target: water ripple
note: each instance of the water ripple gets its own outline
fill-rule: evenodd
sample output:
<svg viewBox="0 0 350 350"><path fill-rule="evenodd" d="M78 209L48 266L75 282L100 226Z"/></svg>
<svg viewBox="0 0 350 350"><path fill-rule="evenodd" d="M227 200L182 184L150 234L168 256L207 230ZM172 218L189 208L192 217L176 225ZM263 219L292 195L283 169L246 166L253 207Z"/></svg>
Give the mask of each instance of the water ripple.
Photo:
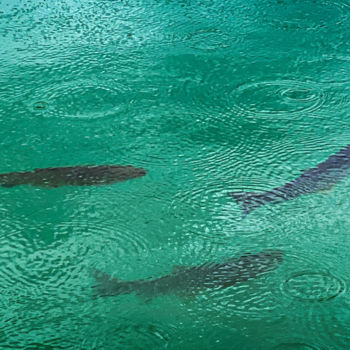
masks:
<svg viewBox="0 0 350 350"><path fill-rule="evenodd" d="M302 74L307 76L311 79L317 79L327 89L331 89L335 87L339 86L343 89L349 81L350 77L346 72L349 71L350 63L350 59L347 54L337 53L331 53L333 54L327 53L321 56L301 57L299 58L298 67L298 71ZM339 98L338 94L334 94L334 98Z"/></svg>
<svg viewBox="0 0 350 350"><path fill-rule="evenodd" d="M44 91L36 91L35 95L31 97L31 102L32 108L36 113L40 112L40 116L49 117L80 119L87 120L103 118L126 112L129 101L127 96L128 90L124 85L117 82L111 83L104 85L90 81L82 81L71 83L59 83Z"/></svg>
<svg viewBox="0 0 350 350"><path fill-rule="evenodd" d="M67 250L68 245L63 245L59 250L55 245L44 250L39 248L39 242L33 242L30 244L26 241L27 248L22 245L19 252L9 261L2 265L0 272L1 277L6 283L6 292L13 302L18 302L25 296L29 298L34 298L55 293L59 289L68 291L70 295L72 286L71 281L77 279L83 271L84 265L78 263L80 259L84 259L88 251L86 246L74 246L75 249ZM17 246L21 242L17 240ZM81 257L77 261L77 256ZM9 249L9 244L6 248Z"/></svg>
<svg viewBox="0 0 350 350"><path fill-rule="evenodd" d="M263 206L242 221L240 207L226 195L230 191L267 191L295 178L304 170L322 161L348 143L350 61L348 53L350 13L349 0L314 0L212 1L76 0L9 0L0 2L0 38L2 43L0 101L2 152L2 169L34 168L47 163L95 160L137 164L150 170L149 176L134 182L100 188L61 188L54 191L26 186L10 189L2 188L0 210L1 347L36 349L193 348L292 349L345 349L349 347L350 306L348 269L349 203L347 199L348 178L327 196L315 194L276 205ZM170 275L173 265L198 266L266 248L284 250L284 261L276 270L224 290L208 289L191 298L170 293L147 302L135 295L92 300L90 287L94 282L89 269L97 268L126 281Z"/></svg>
<svg viewBox="0 0 350 350"><path fill-rule="evenodd" d="M236 36L234 39L229 33L226 33L217 28L203 28L198 30L188 35L189 46L195 49L203 51L211 51L219 49L224 49L229 47L239 42L240 36Z"/></svg>
<svg viewBox="0 0 350 350"><path fill-rule="evenodd" d="M323 346L305 343L304 344L303 340L293 340L289 342L286 342L288 341L279 344L271 348L271 350L323 350L325 349Z"/></svg>
<svg viewBox="0 0 350 350"><path fill-rule="evenodd" d="M84 237L88 242L93 244L89 249L93 248L97 252L97 246L102 251L109 256L112 255L117 258L136 255L148 248L147 240L141 234L141 233L131 229L127 222L121 221L116 225L115 221L108 219L102 221L81 219L79 220L74 220L57 225L54 232L57 238L68 236Z"/></svg>
<svg viewBox="0 0 350 350"><path fill-rule="evenodd" d="M286 30L300 30L317 31L333 29L333 28L348 24L350 17L350 7L348 3L342 0L332 1L322 1L322 2L311 0L295 0L291 1L287 0L282 0L275 2L268 1L268 16L264 15L265 20L276 27Z"/></svg>
<svg viewBox="0 0 350 350"><path fill-rule="evenodd" d="M296 338L280 338L276 349L292 348L319 349L344 349L349 341L349 328L346 320L350 317L346 304L346 300L348 285L346 276L339 272L339 261L335 261L335 255L340 255L339 260L343 259L340 248L321 247L320 234L317 231L317 244L303 242L298 249L295 243L290 243L298 253L286 252L284 262L279 271L280 287L272 291L280 301L286 314L286 321L299 326L300 337ZM303 340L302 334L307 335ZM319 253L323 248L323 254ZM288 313L293 310L292 314Z"/></svg>
<svg viewBox="0 0 350 350"><path fill-rule="evenodd" d="M201 295L196 302L198 308L210 310L216 314L229 315L233 314L237 317L251 320L253 319L258 320L267 319L271 322L275 322L283 316L283 308L276 297L271 291L277 288L277 284L280 265L276 270L265 274L256 279L252 279L248 282L240 283L223 291L214 289L206 292Z"/></svg>
<svg viewBox="0 0 350 350"><path fill-rule="evenodd" d="M345 349L348 347L350 340L350 330L348 321L350 316L349 310L341 307L344 305L338 305L338 308L314 307L309 310L307 317L303 320L303 324L311 333L315 338L319 338L325 344L330 344L330 349Z"/></svg>
<svg viewBox="0 0 350 350"><path fill-rule="evenodd" d="M317 257L301 251L297 254L290 253L286 254L284 267L288 265L288 269L285 271L286 275L280 277L281 280L279 289L275 290L274 292L281 295L281 299L287 304L291 302L294 303L301 303L305 304L307 302L311 304L316 302L321 303L328 303L334 299L340 299L347 289L347 285L344 279L333 273L329 272L330 266L327 266L326 261L332 258L332 249L329 253L330 257L324 256L321 263Z"/></svg>
<svg viewBox="0 0 350 350"><path fill-rule="evenodd" d="M251 118L272 118L276 117L284 118L288 118L298 114L314 112L320 108L324 102L324 94L321 88L314 83L308 82L303 82L292 80L268 80L258 82L248 83L238 86L232 93L232 98L235 102L234 110L240 115L246 115Z"/></svg>
<svg viewBox="0 0 350 350"><path fill-rule="evenodd" d="M169 336L164 328L159 325L148 323L150 324L122 324L114 328L114 332L110 335L113 337L113 342L109 341L110 344L115 348L139 348L140 344L142 344L142 348L147 349L152 349L160 347L167 347L169 339ZM113 334L118 335L114 337Z"/></svg>
<svg viewBox="0 0 350 350"><path fill-rule="evenodd" d="M281 287L283 293L287 294L294 298L307 301L327 301L332 299L345 292L345 285L343 281L327 272L301 271L291 275L283 284Z"/></svg>

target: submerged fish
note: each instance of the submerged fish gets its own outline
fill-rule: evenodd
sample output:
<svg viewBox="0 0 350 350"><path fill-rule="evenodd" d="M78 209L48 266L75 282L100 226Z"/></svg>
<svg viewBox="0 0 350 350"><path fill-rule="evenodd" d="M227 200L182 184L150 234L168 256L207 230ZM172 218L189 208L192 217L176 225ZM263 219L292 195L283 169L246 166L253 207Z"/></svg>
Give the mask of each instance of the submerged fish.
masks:
<svg viewBox="0 0 350 350"><path fill-rule="evenodd" d="M101 271L96 271L95 277L98 284L92 287L95 291L95 295L102 297L134 293L149 298L161 295L175 294L180 295L190 295L204 289L213 288L219 288L223 289L231 286L237 283L246 281L250 279L259 277L265 273L276 269L283 259L283 252L278 250L266 250L255 254L248 254L244 255L239 258L231 259L221 263L210 263L192 267L179 266L175 266L171 274L155 279L144 279L132 281L121 281Z"/></svg>
<svg viewBox="0 0 350 350"><path fill-rule="evenodd" d="M146 170L142 168L136 168L130 165L126 166L116 165L101 165L97 166L89 165L81 166L61 167L37 169L33 171L21 172L15 172L0 174L0 185L4 187L10 187L27 184L34 186L50 187L71 186L85 186L109 184L143 176L146 174Z"/></svg>
<svg viewBox="0 0 350 350"><path fill-rule="evenodd" d="M335 154L330 156L327 160L319 164L315 167L304 171L300 176L284 185L262 193L250 192L229 192L228 195L234 198L237 203L241 205L244 217L256 208L269 203L278 203L284 201L293 199L302 195L330 189L334 185L350 174L350 144Z"/></svg>

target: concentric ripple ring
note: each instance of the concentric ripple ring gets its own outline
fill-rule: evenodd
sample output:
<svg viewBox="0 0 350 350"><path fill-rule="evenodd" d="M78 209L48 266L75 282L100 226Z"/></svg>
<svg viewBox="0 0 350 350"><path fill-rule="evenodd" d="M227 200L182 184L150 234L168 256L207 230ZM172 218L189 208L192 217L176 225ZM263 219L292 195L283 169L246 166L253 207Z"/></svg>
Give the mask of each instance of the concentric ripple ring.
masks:
<svg viewBox="0 0 350 350"><path fill-rule="evenodd" d="M329 273L321 272L302 271L294 274L287 279L281 286L282 292L296 299L307 301L327 301L333 299L345 291L345 286L344 282Z"/></svg>
<svg viewBox="0 0 350 350"><path fill-rule="evenodd" d="M109 117L118 113L126 111L128 102L126 95L127 88L116 83L112 84L108 83L104 85L84 81L76 85L71 83L55 86L37 97L41 98L40 107L45 103L45 116L52 117L75 119L84 120L97 119ZM33 109L44 109L38 108L36 102Z"/></svg>
<svg viewBox="0 0 350 350"><path fill-rule="evenodd" d="M324 96L323 92L316 84L309 82L303 82L292 80L273 80L266 81L247 83L241 85L232 93L232 97L236 103L234 107L239 114L247 114L253 117L262 117L266 118L277 117L285 117L307 112L313 112L321 107L324 102Z"/></svg>

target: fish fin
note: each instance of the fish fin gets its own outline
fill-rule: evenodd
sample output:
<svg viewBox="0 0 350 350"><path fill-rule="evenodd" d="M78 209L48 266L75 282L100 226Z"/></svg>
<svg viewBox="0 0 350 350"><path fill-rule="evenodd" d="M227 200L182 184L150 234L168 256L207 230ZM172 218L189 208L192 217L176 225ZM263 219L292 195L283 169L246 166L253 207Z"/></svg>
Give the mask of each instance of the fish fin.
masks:
<svg viewBox="0 0 350 350"><path fill-rule="evenodd" d="M112 280L116 281L119 279L113 277L105 272L102 271L97 269L94 269L93 273L94 279L95 277L96 282L100 283L104 283L109 281Z"/></svg>
<svg viewBox="0 0 350 350"><path fill-rule="evenodd" d="M177 273L185 270L186 268L186 266L180 265L174 265L172 269L172 273Z"/></svg>
<svg viewBox="0 0 350 350"><path fill-rule="evenodd" d="M118 278L114 278L110 275L102 271L97 269L92 269L92 273L96 281L96 284L90 287L93 291L93 299L97 299L99 297L107 296L109 295L108 291L110 286L112 282L118 282Z"/></svg>
<svg viewBox="0 0 350 350"><path fill-rule="evenodd" d="M262 204L261 199L262 194L253 192L248 192L238 191L236 192L227 192L228 196L232 197L235 199L236 203L240 205L242 210L242 219L243 219L251 212L256 208Z"/></svg>

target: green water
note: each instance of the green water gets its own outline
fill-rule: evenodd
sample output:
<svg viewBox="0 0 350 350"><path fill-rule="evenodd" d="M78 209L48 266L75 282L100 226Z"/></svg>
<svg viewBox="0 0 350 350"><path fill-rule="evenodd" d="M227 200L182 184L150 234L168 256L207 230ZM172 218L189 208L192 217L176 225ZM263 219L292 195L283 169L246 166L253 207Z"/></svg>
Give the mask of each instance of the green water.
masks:
<svg viewBox="0 0 350 350"><path fill-rule="evenodd" d="M1 172L22 171L48 167L88 164L129 164L149 170L145 177L111 185L92 187L64 187L49 189L24 186L0 189L0 349L333 349L348 349L350 344L350 220L349 177L326 193L302 196L295 200L259 208L242 221L240 208L226 192L237 190L265 191L291 180L349 144L350 100L350 2L346 0L234 0L189 1L26 0L0 0L0 117ZM91 271L98 268L124 280L163 276L170 273L174 265L190 266L219 261L248 252L255 253L267 248L284 250L284 261L277 269L261 277L223 290L209 289L193 297L165 295L148 300L132 295L93 299L91 287L95 283Z"/></svg>

